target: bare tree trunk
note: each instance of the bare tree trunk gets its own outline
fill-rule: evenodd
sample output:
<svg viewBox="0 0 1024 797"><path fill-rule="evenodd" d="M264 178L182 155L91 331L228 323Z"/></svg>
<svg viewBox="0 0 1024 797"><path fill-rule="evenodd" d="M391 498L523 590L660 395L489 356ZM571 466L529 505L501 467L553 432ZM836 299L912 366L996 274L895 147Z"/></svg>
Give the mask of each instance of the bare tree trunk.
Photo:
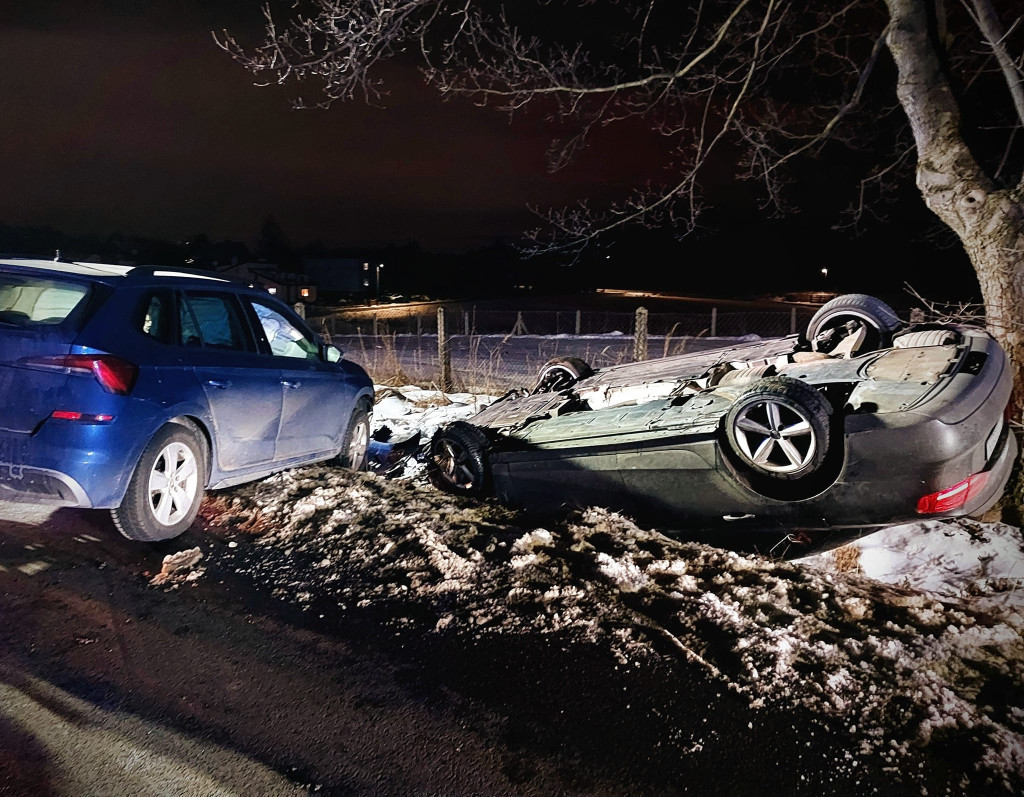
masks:
<svg viewBox="0 0 1024 797"><path fill-rule="evenodd" d="M981 168L964 141L960 128L960 112L940 63L933 32L929 28L927 0L886 0L892 21L886 41L899 71L897 94L911 124L917 151L917 184L928 207L958 235L976 271L985 306L988 328L1009 354L1014 370L1014 392L1011 400L1017 421L1024 416L1024 222L1021 187L1000 190Z"/></svg>
<svg viewBox="0 0 1024 797"><path fill-rule="evenodd" d="M1021 320L1024 315L1024 209L1021 202L1012 200L1004 190L989 196L986 202L990 207L984 215L988 223L974 235L962 236L965 248L976 271L985 306L988 328L1008 353L1015 369L1014 391L1011 400L1014 420L1024 421L1024 327Z"/></svg>

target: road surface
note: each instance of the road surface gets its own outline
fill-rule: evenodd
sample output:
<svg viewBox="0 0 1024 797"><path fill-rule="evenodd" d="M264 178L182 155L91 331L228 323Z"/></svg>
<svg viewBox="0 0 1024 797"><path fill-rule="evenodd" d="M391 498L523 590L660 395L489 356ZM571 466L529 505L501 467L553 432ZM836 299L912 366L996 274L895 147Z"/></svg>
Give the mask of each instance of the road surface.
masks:
<svg viewBox="0 0 1024 797"><path fill-rule="evenodd" d="M35 509L0 504L0 795L420 794L475 795L627 794L916 794L894 783L880 761L864 758L864 769L837 771L849 743L842 726L798 710L753 713L746 700L709 680L704 670L667 656L663 664L622 661L602 647L552 635L462 636L401 630L337 612L312 616L274 599L254 583L215 569L172 590L149 585L166 554L195 546L207 549L231 544L221 531L200 526L175 542L143 546L120 538L105 512Z"/></svg>

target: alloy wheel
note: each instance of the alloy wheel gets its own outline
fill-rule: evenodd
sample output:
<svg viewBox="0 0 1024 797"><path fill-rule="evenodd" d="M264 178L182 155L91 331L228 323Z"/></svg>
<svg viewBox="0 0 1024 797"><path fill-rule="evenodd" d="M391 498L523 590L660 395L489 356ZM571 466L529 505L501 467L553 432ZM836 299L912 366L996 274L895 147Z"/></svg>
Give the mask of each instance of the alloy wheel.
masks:
<svg viewBox="0 0 1024 797"><path fill-rule="evenodd" d="M434 458L440 472L452 486L465 489L472 488L474 481L474 473L469 464L469 455L466 449L457 441L443 438L440 442L440 451Z"/></svg>
<svg viewBox="0 0 1024 797"><path fill-rule="evenodd" d="M742 455L758 468L775 473L790 474L799 472L811 462L817 450L817 441L809 417L801 410L788 404L771 400L753 402L741 410L734 420L733 431Z"/></svg>
<svg viewBox="0 0 1024 797"><path fill-rule="evenodd" d="M154 519L163 526L172 526L181 521L191 510L199 489L199 472L195 453L189 446L176 441L168 444L160 451L156 458L148 480L149 504Z"/></svg>
<svg viewBox="0 0 1024 797"><path fill-rule="evenodd" d="M365 420L361 420L352 430L351 437L349 443L347 455L349 463L353 463L351 467L358 467L358 463L362 463L368 447L369 437L369 428L368 424Z"/></svg>

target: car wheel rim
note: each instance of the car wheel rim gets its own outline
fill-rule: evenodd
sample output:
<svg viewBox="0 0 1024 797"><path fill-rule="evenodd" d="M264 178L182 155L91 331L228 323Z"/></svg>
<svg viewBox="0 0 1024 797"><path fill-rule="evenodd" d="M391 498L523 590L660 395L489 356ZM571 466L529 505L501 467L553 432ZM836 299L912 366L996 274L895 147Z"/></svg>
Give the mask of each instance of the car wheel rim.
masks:
<svg viewBox="0 0 1024 797"><path fill-rule="evenodd" d="M865 330L865 339L853 350L852 354L862 350L870 350L877 348L880 331L875 321L868 316L856 312L848 311L831 319L821 328L820 335L829 330L836 330L851 321L855 326L848 334L842 334L827 347L829 351L835 349L844 338L856 333L860 328Z"/></svg>
<svg viewBox="0 0 1024 797"><path fill-rule="evenodd" d="M467 450L455 441L447 440L441 440L439 453L435 460L441 473L450 484L459 488L468 489L472 487L474 482L474 473L468 464L469 458Z"/></svg>
<svg viewBox="0 0 1024 797"><path fill-rule="evenodd" d="M576 374L564 366L557 365L546 368L543 372L538 382L539 389L547 391L553 391L570 387L577 381Z"/></svg>
<svg viewBox="0 0 1024 797"><path fill-rule="evenodd" d="M362 460L367 449L369 436L368 429L368 425L365 421L360 421L353 430L348 450L348 455L349 463L353 466L357 466Z"/></svg>
<svg viewBox="0 0 1024 797"><path fill-rule="evenodd" d="M155 520L163 526L172 526L178 523L188 515L194 503L199 488L199 477L197 460L194 451L188 446L179 442L172 442L163 448L155 459L149 478L150 511Z"/></svg>
<svg viewBox="0 0 1024 797"><path fill-rule="evenodd" d="M733 424L733 431L741 453L755 467L774 473L790 474L800 472L812 461L817 449L816 437L808 415L798 408L772 400L765 400L750 403L740 411Z"/></svg>

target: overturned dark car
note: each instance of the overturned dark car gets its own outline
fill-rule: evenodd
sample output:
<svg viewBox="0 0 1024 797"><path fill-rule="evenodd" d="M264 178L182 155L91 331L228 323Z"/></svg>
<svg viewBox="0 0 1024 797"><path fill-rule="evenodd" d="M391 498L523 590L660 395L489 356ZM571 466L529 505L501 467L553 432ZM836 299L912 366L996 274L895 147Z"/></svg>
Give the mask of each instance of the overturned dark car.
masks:
<svg viewBox="0 0 1024 797"><path fill-rule="evenodd" d="M504 502L539 510L598 505L694 528L734 527L808 529L863 527L930 517L979 515L995 504L1005 487L1017 448L1004 417L1012 383L1007 357L994 339L981 328L949 324L904 325L887 305L869 296L853 294L832 299L814 315L805 334L593 371L575 357L548 362L533 389L510 392L469 420L443 427L430 442L428 465L431 480L442 489L466 495L495 495Z"/></svg>

